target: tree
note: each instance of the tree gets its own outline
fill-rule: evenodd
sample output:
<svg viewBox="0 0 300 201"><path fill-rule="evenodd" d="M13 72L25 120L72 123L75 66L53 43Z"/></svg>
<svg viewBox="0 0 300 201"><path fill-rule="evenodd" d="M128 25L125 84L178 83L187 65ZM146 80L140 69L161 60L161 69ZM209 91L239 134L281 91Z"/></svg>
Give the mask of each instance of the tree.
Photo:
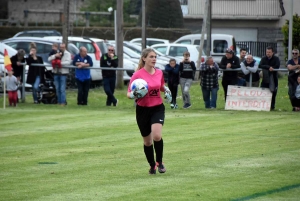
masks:
<svg viewBox="0 0 300 201"><path fill-rule="evenodd" d="M300 49L300 18L297 13L296 15L293 16L293 29L292 34L293 40L292 47L288 47L289 37L289 20L286 20L286 22L284 26L282 28L282 32L284 36L284 40L283 42L285 47L285 53L286 59L288 56L288 49L290 48L294 49L295 48Z"/></svg>
<svg viewBox="0 0 300 201"><path fill-rule="evenodd" d="M181 3L177 0L147 0L146 3L146 22L147 26L164 28L182 28L183 26L183 16L180 4ZM142 13L140 13L139 22L140 25L141 23L141 19Z"/></svg>

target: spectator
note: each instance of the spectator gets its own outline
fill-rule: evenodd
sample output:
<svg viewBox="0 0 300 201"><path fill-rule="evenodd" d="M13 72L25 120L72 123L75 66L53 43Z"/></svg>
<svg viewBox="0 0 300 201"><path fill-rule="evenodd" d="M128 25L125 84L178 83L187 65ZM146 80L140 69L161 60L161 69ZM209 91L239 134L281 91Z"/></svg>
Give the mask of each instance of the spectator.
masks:
<svg viewBox="0 0 300 201"><path fill-rule="evenodd" d="M90 73L90 69L85 69L88 67L92 67L93 63L91 58L87 53L87 49L84 47L80 47L80 53L75 56L73 61L73 65L78 67L75 70L75 75L77 83L78 90L77 101L77 105L87 105L88 99L88 95L90 84L90 80L91 78Z"/></svg>
<svg viewBox="0 0 300 201"><path fill-rule="evenodd" d="M32 64L43 64L43 60L42 57L38 56L37 55L37 51L35 43L31 43L30 48L30 53L26 61L29 67L27 78L26 82L32 85L32 92L33 96L34 104L38 104L37 94L40 90L39 87L40 83L44 83L45 73L45 67L43 66L32 66Z"/></svg>
<svg viewBox="0 0 300 201"><path fill-rule="evenodd" d="M48 57L48 61L51 62L55 60L59 59L62 68L55 68L54 66L52 71L54 75L54 82L56 90L57 98L57 103L62 106L65 106L66 102L66 82L67 76L69 73L69 68L64 68L64 66L72 64L71 63L71 54L66 50L66 46L64 43L60 44L60 52L58 52Z"/></svg>
<svg viewBox="0 0 300 201"><path fill-rule="evenodd" d="M107 96L106 102L106 106L111 106L112 103L114 105L112 106L117 106L118 101L115 97L114 95L116 79L116 71L114 70L102 70L103 82L103 84L104 90ZM108 53L104 54L101 58L100 65L101 67L116 68L118 67L118 58L116 54L115 56L115 51L113 46L109 46L108 49Z"/></svg>
<svg viewBox="0 0 300 201"><path fill-rule="evenodd" d="M225 57L224 55L222 58L220 64L220 68L223 69L227 69L227 70L240 68L240 64L239 59L238 57L234 55L234 53L232 49L228 48L226 51ZM237 85L237 71L224 71L223 74L222 80L222 84L224 91L225 103L227 94L228 85Z"/></svg>
<svg viewBox="0 0 300 201"><path fill-rule="evenodd" d="M205 104L205 108L209 108L213 109L216 108L217 95L218 89L219 91L218 76L219 66L215 61L214 63L213 57L209 56L206 61L206 62L201 64L200 69L200 78L201 76L200 84L202 91L203 97Z"/></svg>
<svg viewBox="0 0 300 201"><path fill-rule="evenodd" d="M23 49L19 49L16 55L15 55L10 58L12 65L12 66L14 72L14 76L18 78L19 78L20 82L22 82L23 69L23 65L21 65L21 63L25 63L25 51Z"/></svg>
<svg viewBox="0 0 300 201"><path fill-rule="evenodd" d="M60 52L59 48L58 50L58 45L57 43L53 43L51 52L49 54L48 62L49 60L50 62L49 58L54 55L56 56L54 58L52 57L51 61L53 69L57 68L61 68L62 66L61 62L62 52Z"/></svg>
<svg viewBox="0 0 300 201"><path fill-rule="evenodd" d="M289 96L293 109L293 111L299 111L300 107L300 101L299 99L295 97L295 92L297 88L299 85L299 77L300 65L299 50L297 49L293 49L292 52L292 59L288 61L287 65L288 71L289 69L288 84L289 88L288 92Z"/></svg>
<svg viewBox="0 0 300 201"><path fill-rule="evenodd" d="M273 47L269 46L266 50L266 56L262 57L261 62L260 60L259 68L261 68L263 72L263 76L261 84L262 89L263 88L269 88L272 93L271 110L274 110L275 108L275 103L278 87L278 76L277 71L274 71L274 69L279 69L280 65L280 61L278 57L274 55L274 51Z"/></svg>
<svg viewBox="0 0 300 201"><path fill-rule="evenodd" d="M169 64L168 63L165 67L165 70L168 74L168 86L171 92L172 96L172 100L171 105L170 105L172 109L177 109L178 107L178 105L176 103L176 99L178 90L179 78L179 65L177 64L175 59L170 59Z"/></svg>
<svg viewBox="0 0 300 201"><path fill-rule="evenodd" d="M23 49L19 49L16 55L15 55L10 58L12 65L13 70L14 72L14 76L20 81L20 85L22 84L23 80L23 65L21 65L21 63L25 63L25 51ZM18 88L17 94L18 92L18 99L22 98L21 97L21 92Z"/></svg>
<svg viewBox="0 0 300 201"><path fill-rule="evenodd" d="M16 107L17 105L17 91L19 83L19 79L21 78L16 78L13 74L13 69L7 72L8 75L2 80L0 76L0 79L3 83L5 78L5 80L7 93L8 93L9 105L9 106L13 106Z"/></svg>
<svg viewBox="0 0 300 201"><path fill-rule="evenodd" d="M183 108L186 109L191 107L190 95L189 92L192 82L194 78L194 73L196 69L196 67L194 61L191 61L190 58L190 54L189 52L185 52L183 55L184 57L182 61L181 63L180 61L179 73L180 71L180 82L183 100L184 104Z"/></svg>
<svg viewBox="0 0 300 201"><path fill-rule="evenodd" d="M246 60L241 63L241 68L243 73L245 74L246 86L249 87L250 77L251 72L252 74L252 87L259 87L259 78L260 80L259 74L257 70L258 70L258 62L255 61L257 60L254 60L252 55L248 54Z"/></svg>
<svg viewBox="0 0 300 201"><path fill-rule="evenodd" d="M289 80L289 95L291 103L293 107L293 111L300 111L300 74L297 73L297 80L293 79Z"/></svg>
<svg viewBox="0 0 300 201"><path fill-rule="evenodd" d="M297 71L299 71L300 69L300 63L299 50L297 49L293 49L292 52L292 59L289 60L287 64L287 67L290 73L291 72L295 71L297 72L295 73L299 73Z"/></svg>
<svg viewBox="0 0 300 201"><path fill-rule="evenodd" d="M246 86L245 74L243 72L239 71L238 72L238 86ZM246 56L247 52L246 49L242 48L240 50L240 56L239 58L240 64L246 60Z"/></svg>

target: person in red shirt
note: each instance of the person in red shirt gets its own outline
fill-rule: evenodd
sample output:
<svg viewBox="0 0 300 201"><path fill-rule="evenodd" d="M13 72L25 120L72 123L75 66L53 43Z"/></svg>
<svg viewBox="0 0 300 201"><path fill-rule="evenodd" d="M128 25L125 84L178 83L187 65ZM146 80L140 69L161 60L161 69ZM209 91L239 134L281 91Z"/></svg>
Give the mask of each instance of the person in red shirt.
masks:
<svg viewBox="0 0 300 201"><path fill-rule="evenodd" d="M165 113L165 107L162 100L160 92L165 92L165 98L170 102L172 101L172 97L169 88L165 86L163 72L155 67L156 59L156 54L152 48L148 48L143 50L142 55L140 59L138 68L131 78L130 83L128 88L127 97L131 99L136 98L136 120L141 134L143 138L144 146L144 152L146 156L148 162L150 166L149 174L156 174L156 169L158 168L159 173L165 173L166 169L162 161L163 155L163 150L162 127L164 123ZM146 81L148 85L148 90L137 90L131 91L130 87L132 82L137 79L142 79ZM156 157L156 162L154 159L154 151L155 149ZM154 145L154 150L153 149L153 143Z"/></svg>

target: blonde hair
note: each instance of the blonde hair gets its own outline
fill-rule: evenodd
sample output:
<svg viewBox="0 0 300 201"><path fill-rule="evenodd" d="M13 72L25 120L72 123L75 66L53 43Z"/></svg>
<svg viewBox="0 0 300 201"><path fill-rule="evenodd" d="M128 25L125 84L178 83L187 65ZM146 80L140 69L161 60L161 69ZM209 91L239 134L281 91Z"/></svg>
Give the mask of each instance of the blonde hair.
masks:
<svg viewBox="0 0 300 201"><path fill-rule="evenodd" d="M143 58L146 58L150 52L154 52L156 54L154 50L151 48L147 48L143 50L142 53L141 58L140 58L138 66L137 71L141 69L145 66L145 60L144 62Z"/></svg>

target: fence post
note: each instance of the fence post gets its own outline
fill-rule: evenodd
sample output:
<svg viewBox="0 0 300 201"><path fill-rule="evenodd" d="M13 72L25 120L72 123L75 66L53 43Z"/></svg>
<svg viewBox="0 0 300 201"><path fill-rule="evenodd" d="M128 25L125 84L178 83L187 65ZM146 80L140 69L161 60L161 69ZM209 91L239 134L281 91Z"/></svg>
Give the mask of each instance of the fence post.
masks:
<svg viewBox="0 0 300 201"><path fill-rule="evenodd" d="M22 103L25 103L25 86L26 82L25 78L26 64L27 63L23 63L23 67L22 82Z"/></svg>
<svg viewBox="0 0 300 201"><path fill-rule="evenodd" d="M89 27L90 21L90 13L89 12L85 12L86 20L86 27Z"/></svg>
<svg viewBox="0 0 300 201"><path fill-rule="evenodd" d="M24 26L27 27L28 27L28 13L29 11L28 10L24 10Z"/></svg>
<svg viewBox="0 0 300 201"><path fill-rule="evenodd" d="M249 83L249 87L252 87L252 72L250 72Z"/></svg>

